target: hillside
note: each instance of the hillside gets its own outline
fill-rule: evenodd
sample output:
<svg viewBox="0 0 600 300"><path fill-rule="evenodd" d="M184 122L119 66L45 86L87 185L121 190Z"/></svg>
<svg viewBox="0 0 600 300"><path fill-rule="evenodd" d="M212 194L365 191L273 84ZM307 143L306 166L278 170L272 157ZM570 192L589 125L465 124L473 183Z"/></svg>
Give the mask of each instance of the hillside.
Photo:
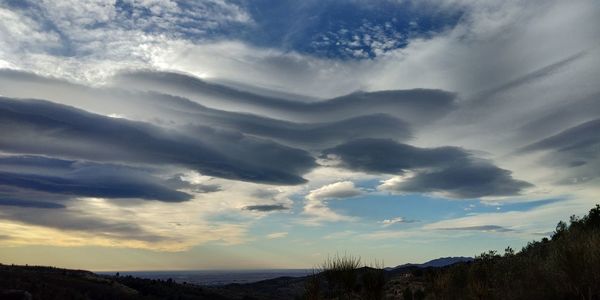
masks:
<svg viewBox="0 0 600 300"><path fill-rule="evenodd" d="M551 238L529 243L518 252L508 247L503 255L490 251L477 256L472 263L454 265L446 268L428 270L425 272L426 282L426 289L431 295L431 299L582 299L587 300L600 299L600 205L596 205L587 215L581 218L572 215L569 223L559 222Z"/></svg>
<svg viewBox="0 0 600 300"><path fill-rule="evenodd" d="M143 300L166 299L213 299L217 300L238 299L302 299L306 291L307 283L311 282L312 276L300 277L283 277L246 284L232 284L206 287L187 284L182 284L169 280L159 280L145 279L128 276L102 276L85 270L73 270L49 267L33 266L0 265L0 299L83 299L99 300L108 299ZM386 293L396 295L402 292L407 285L421 290L423 286L422 280L404 276L409 271L400 269L393 272L384 272L387 284ZM366 276L374 272L385 271L364 267L355 271L358 283ZM324 291L331 289L332 285L328 282L323 273L316 275Z"/></svg>
<svg viewBox="0 0 600 300"><path fill-rule="evenodd" d="M178 284L168 281L160 281L127 277L112 277L100 276L88 271L63 269L50 267L0 265L0 299L39 299L50 300L79 299L110 300L114 299L135 300L174 299L228 299L199 287Z"/></svg>

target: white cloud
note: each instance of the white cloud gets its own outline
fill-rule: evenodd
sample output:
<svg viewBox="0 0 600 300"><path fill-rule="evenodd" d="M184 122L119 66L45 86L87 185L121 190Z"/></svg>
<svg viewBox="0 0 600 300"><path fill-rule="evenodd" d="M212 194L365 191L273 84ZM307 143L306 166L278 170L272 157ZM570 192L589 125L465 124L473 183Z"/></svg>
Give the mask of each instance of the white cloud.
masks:
<svg viewBox="0 0 600 300"><path fill-rule="evenodd" d="M356 218L338 213L328 207L326 201L336 199L341 199L358 196L363 193L359 188L355 187L353 182L349 181L343 181L325 185L319 188L310 191L305 198L305 204L303 212L309 218L302 220L302 223L308 225L319 225L323 222L330 222L349 221L356 220Z"/></svg>
<svg viewBox="0 0 600 300"><path fill-rule="evenodd" d="M332 199L341 199L345 198L354 197L362 194L362 192L359 188L355 187L354 183L350 181L343 181L326 185L314 190L310 191L306 198L311 201L320 201Z"/></svg>
<svg viewBox="0 0 600 300"><path fill-rule="evenodd" d="M379 240L394 239L398 239L409 238L421 235L423 234L418 231L402 231L382 230L378 230L380 231L375 231L359 235L360 238L368 240Z"/></svg>
<svg viewBox="0 0 600 300"><path fill-rule="evenodd" d="M0 54L5 59L15 59L11 56L21 51L41 51L59 46L60 37L55 32L45 32L39 24L33 19L27 16L20 15L16 12L9 9L0 7Z"/></svg>
<svg viewBox="0 0 600 300"><path fill-rule="evenodd" d="M82 198L70 202L66 210L46 212L45 218L62 218L67 225L62 229L6 220L0 223L0 235L8 237L2 240L2 244L8 246L41 245L66 246L86 246L121 247L173 252L187 251L195 246L207 244L236 245L248 243L256 238L249 233L249 229L257 222L268 215L268 213L243 210L247 205L282 203L289 207L293 202L288 198L300 188L296 186L274 188L270 186L209 177L191 171L183 173L182 179L193 184L217 184L223 189L210 193L194 193L194 199L177 204L155 201L145 201L133 199L121 200L96 198ZM80 222L87 220L110 225L101 234L87 229L69 228L71 222ZM139 228L144 234L129 234L126 230L132 227ZM268 199L263 197L265 189L271 192Z"/></svg>
<svg viewBox="0 0 600 300"><path fill-rule="evenodd" d="M390 219L385 219L381 221L377 222L381 224L382 224L383 227L388 227L395 224L404 223L409 223L416 222L413 220L408 220L402 217L398 217Z"/></svg>
<svg viewBox="0 0 600 300"><path fill-rule="evenodd" d="M288 232L275 232L266 235L267 239L277 239L284 238L288 236Z"/></svg>
<svg viewBox="0 0 600 300"><path fill-rule="evenodd" d="M88 83L98 83L119 69L154 66L153 59L176 44L183 42L190 44L186 39L186 35L205 35L205 30L214 30L227 23L252 23L250 15L239 6L224 0L212 0L193 2L182 2L166 0L129 0L122 3L129 5L129 9L118 9L115 0L99 0L85 1L63 0L51 1L46 0L30 5L25 9L0 8L0 59L5 61L18 68Z"/></svg>
<svg viewBox="0 0 600 300"><path fill-rule="evenodd" d="M2 244L11 246L26 245L80 246L90 246L121 247L147 249L174 252L189 250L191 247L207 243L214 243L226 245L242 244L250 240L247 234L251 221L247 220L241 222L209 221L213 213L207 212L207 201L203 199L196 199L176 206L161 202L143 202L125 204L98 198L82 198L75 202L65 211L48 213L47 218L62 218L66 224L89 220L93 222L112 225L105 228L100 228L103 232L81 228L57 228L17 222L0 222L0 233L9 237ZM138 228L144 233L133 234L126 232L130 228Z"/></svg>
<svg viewBox="0 0 600 300"><path fill-rule="evenodd" d="M381 184L377 186L377 190L398 193L401 189L399 188L402 184L404 182L409 178L413 176L413 172L409 171L405 172L407 173L398 176L394 176L390 178L384 179L386 180L381 180Z"/></svg>
<svg viewBox="0 0 600 300"><path fill-rule="evenodd" d="M423 230L440 230L466 228L486 228L486 226L496 226L502 229L500 232L523 237L525 239L537 239L539 233L552 231L559 220L567 220L575 212L580 215L587 213L591 206L589 200L582 198L558 201L525 211L501 211L489 213L476 213L465 217L448 219L427 224L423 226ZM510 230L515 232L508 232L504 230Z"/></svg>

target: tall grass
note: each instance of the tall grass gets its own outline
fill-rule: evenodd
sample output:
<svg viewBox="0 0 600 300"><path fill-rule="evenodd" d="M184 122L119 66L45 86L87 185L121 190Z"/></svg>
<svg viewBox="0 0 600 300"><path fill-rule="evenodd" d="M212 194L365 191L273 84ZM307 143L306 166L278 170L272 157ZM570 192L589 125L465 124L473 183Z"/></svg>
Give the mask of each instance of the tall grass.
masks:
<svg viewBox="0 0 600 300"><path fill-rule="evenodd" d="M304 298L313 300L320 299L359 299L378 300L383 298L386 280L385 273L383 269L383 262L376 262L369 265L362 265L360 257L346 254L342 255L336 254L337 255L327 257L320 266L321 273L315 273L306 280L305 285L305 294Z"/></svg>
<svg viewBox="0 0 600 300"><path fill-rule="evenodd" d="M323 274L333 292L339 296L344 295L350 298L356 284L357 278L357 270L361 264L361 258L346 254L342 256L337 254L333 257L328 257L322 265Z"/></svg>

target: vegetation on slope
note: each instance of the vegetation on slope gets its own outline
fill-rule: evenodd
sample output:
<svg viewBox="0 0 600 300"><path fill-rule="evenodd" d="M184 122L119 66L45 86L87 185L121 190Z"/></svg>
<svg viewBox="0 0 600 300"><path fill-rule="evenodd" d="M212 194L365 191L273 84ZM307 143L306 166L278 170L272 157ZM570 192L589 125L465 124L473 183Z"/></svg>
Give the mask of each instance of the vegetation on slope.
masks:
<svg viewBox="0 0 600 300"><path fill-rule="evenodd" d="M551 238L529 243L518 254L508 247L503 255L490 251L479 256L472 263L460 264L445 268L429 270L426 274L427 289L431 299L582 299L587 300L600 299L600 205L596 205L584 218L571 217L570 224L559 222Z"/></svg>
<svg viewBox="0 0 600 300"><path fill-rule="evenodd" d="M320 299L382 299L385 292L385 286L387 279L382 263L371 266L361 266L361 258L350 255L341 256L337 255L325 260L321 267L320 272L316 272L305 281L305 292L304 298L313 300Z"/></svg>
<svg viewBox="0 0 600 300"><path fill-rule="evenodd" d="M509 247L505 249L505 253L501 255L494 251L483 253L470 262L464 262L441 268L431 267L422 268L409 266L389 271L380 277L382 282L374 285L368 284L370 276L358 269L359 262L352 257L336 257L325 262L322 273L326 279L327 285L321 284L317 277L308 281L305 295L305 299L404 299L408 300L423 299L565 299L600 300L600 204L582 218L572 216L569 223L559 222L552 237L529 243L518 252ZM375 272L379 269L369 269Z"/></svg>
<svg viewBox="0 0 600 300"><path fill-rule="evenodd" d="M197 286L179 284L169 281L142 279L129 276L100 276L89 271L71 270L49 267L0 265L0 299L32 299L55 300L86 300L90 299L97 300L112 300L116 299L131 300L144 300L167 299L179 300L188 299L227 299Z"/></svg>

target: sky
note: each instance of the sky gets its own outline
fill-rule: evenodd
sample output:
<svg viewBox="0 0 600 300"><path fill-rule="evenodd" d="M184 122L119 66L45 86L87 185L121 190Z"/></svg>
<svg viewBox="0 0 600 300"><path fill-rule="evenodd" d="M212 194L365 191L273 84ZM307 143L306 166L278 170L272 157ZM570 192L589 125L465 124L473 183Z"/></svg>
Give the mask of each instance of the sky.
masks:
<svg viewBox="0 0 600 300"><path fill-rule="evenodd" d="M268 1L264 0L117 0L0 0L0 263L31 264L97 270L144 270L312 268L335 253L348 253L389 266L449 256L472 256L488 250L519 249L529 241L550 236L558 221L584 214L600 200L600 6L597 1L347 0Z"/></svg>

